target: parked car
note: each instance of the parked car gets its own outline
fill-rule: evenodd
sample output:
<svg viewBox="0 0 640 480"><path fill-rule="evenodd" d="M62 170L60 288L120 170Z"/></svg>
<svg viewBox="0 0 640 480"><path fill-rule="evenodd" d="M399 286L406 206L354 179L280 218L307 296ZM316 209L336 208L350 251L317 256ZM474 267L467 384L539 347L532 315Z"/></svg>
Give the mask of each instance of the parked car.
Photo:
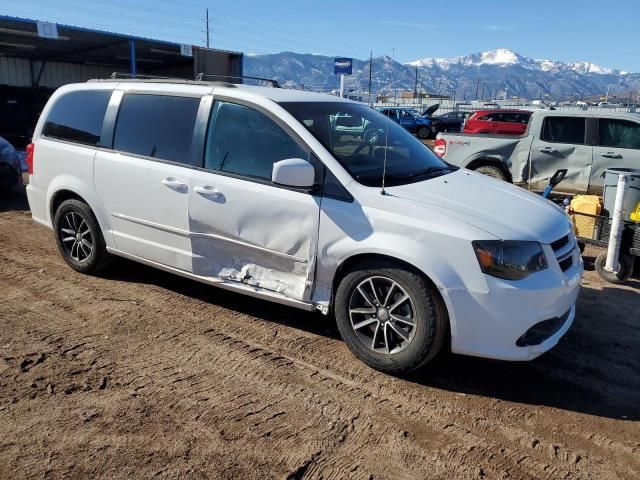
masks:
<svg viewBox="0 0 640 480"><path fill-rule="evenodd" d="M523 134L526 130L532 112L521 110L483 110L474 113L466 122L464 126L464 133L479 134L497 134L516 135Z"/></svg>
<svg viewBox="0 0 640 480"><path fill-rule="evenodd" d="M28 160L30 179L27 192L33 219L53 230L60 254L72 269L87 274L98 272L115 255L225 289L311 311L334 312L339 331L350 349L367 364L384 371L399 372L416 369L433 359L448 343L455 353L510 360L529 360L552 348L573 323L583 267L569 218L551 203L491 178L448 165L399 125L365 105L327 95L299 91L208 82L164 82L116 80L63 86L53 95L37 124ZM369 123L386 134L373 142L334 132L339 123L329 119L347 117L351 125Z"/></svg>
<svg viewBox="0 0 640 480"><path fill-rule="evenodd" d="M22 184L22 172L18 154L12 144L0 136L0 192L4 192L12 189Z"/></svg>
<svg viewBox="0 0 640 480"><path fill-rule="evenodd" d="M462 131L467 117L471 113L460 111L454 111L438 115L430 115L429 117L433 123L434 129L436 133L445 132L458 132Z"/></svg>
<svg viewBox="0 0 640 480"><path fill-rule="evenodd" d="M379 108L378 111L400 125L411 133L416 135L423 140L433 136L435 132L432 121L428 118L420 115L420 113L410 108L392 107L387 107L383 108Z"/></svg>
<svg viewBox="0 0 640 480"><path fill-rule="evenodd" d="M603 189L603 173L608 168L640 168L640 115L634 113L582 111L576 112L538 110L533 113L526 133L519 136L481 136L465 134L439 134L435 144L435 152L449 163L470 169L538 191L544 190L548 180L557 169L565 168L569 171L558 189L564 193L586 193L600 195Z"/></svg>

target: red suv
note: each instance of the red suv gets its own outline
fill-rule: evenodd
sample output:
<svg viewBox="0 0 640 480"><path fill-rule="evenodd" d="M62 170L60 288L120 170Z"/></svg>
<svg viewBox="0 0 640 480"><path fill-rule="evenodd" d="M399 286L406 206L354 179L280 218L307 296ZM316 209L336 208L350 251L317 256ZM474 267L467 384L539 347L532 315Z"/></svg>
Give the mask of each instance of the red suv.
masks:
<svg viewBox="0 0 640 480"><path fill-rule="evenodd" d="M469 118L465 124L463 132L477 134L483 133L494 134L522 135L526 131L532 112L523 110L483 110L475 113Z"/></svg>

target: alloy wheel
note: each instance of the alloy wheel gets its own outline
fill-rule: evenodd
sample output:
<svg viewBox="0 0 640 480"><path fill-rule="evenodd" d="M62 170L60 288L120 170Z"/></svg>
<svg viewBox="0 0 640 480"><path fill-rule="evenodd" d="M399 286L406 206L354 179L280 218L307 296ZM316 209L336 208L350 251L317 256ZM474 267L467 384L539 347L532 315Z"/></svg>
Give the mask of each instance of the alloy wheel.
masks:
<svg viewBox="0 0 640 480"><path fill-rule="evenodd" d="M389 354L399 353L410 345L415 335L416 327L416 312L413 301L408 293L398 282L383 276L370 276L359 283L352 292L349 304L349 315L352 327L360 341L370 349L378 353Z"/></svg>
<svg viewBox="0 0 640 480"><path fill-rule="evenodd" d="M59 234L65 250L72 259L78 262L84 262L90 257L93 250L93 237L90 229L84 218L79 214L75 212L66 213L62 221Z"/></svg>

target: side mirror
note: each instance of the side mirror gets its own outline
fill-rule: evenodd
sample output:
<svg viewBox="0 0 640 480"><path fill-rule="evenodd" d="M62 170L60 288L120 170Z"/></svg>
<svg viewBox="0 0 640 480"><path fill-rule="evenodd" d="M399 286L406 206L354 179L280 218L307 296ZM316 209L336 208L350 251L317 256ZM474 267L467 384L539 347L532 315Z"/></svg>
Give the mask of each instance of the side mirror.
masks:
<svg viewBox="0 0 640 480"><path fill-rule="evenodd" d="M272 182L279 185L300 188L310 188L314 186L315 178L315 169L308 161L298 158L280 160L273 164L272 175Z"/></svg>
<svg viewBox="0 0 640 480"><path fill-rule="evenodd" d="M567 173L567 169L561 169L556 171L552 177L550 178L549 183L554 187L560 183L563 180Z"/></svg>

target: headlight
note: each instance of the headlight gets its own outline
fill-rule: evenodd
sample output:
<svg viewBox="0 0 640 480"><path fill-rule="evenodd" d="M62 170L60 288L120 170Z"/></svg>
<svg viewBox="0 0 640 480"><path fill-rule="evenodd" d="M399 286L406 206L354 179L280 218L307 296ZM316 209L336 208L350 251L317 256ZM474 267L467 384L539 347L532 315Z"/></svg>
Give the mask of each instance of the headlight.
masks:
<svg viewBox="0 0 640 480"><path fill-rule="evenodd" d="M485 240L472 242L477 257L482 271L489 275L510 280L517 280L525 278L532 273L546 269L548 265L542 246L538 242L522 241L496 241Z"/></svg>

